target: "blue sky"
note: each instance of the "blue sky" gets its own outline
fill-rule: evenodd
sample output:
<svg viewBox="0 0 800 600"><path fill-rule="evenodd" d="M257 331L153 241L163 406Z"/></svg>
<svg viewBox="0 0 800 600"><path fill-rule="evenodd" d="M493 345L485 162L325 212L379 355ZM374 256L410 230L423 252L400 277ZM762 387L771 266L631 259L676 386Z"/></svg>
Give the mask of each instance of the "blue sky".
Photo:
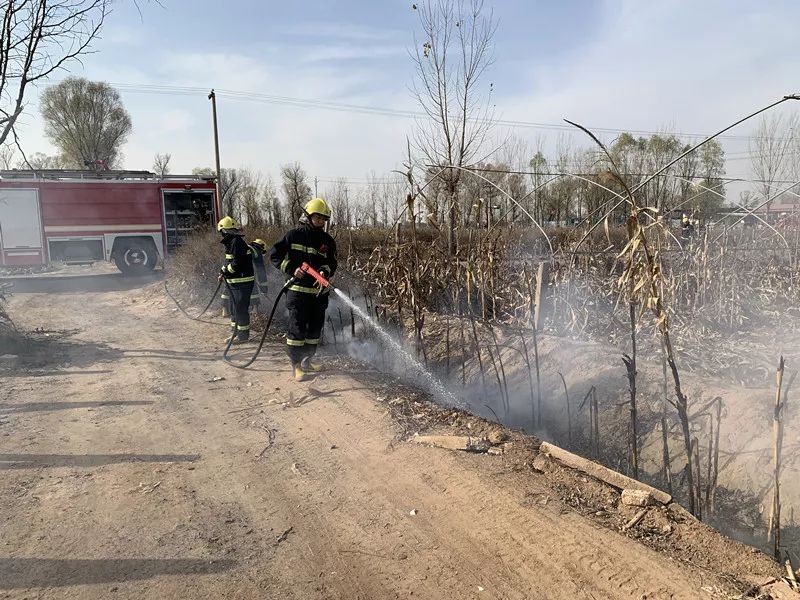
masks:
<svg viewBox="0 0 800 600"><path fill-rule="evenodd" d="M485 79L494 86L493 98L498 118L558 124L564 116L591 126L627 129L709 132L788 92L799 91L796 24L800 21L800 3L788 0L770 2L663 0L656 2L613 0L487 0L499 21L494 50L495 61ZM134 131L124 151L127 169L150 168L155 152L171 152L174 172L188 172L193 166L214 164L209 102L204 93L185 95L139 93L135 86L162 85L225 89L418 111L408 90L414 73L408 54L418 22L409 0L306 0L294 2L256 1L163 0L164 7L143 3L141 16L128 0L119 1L95 50L72 68L73 73L122 85L123 99L134 120ZM275 174L282 163L301 161L311 176L363 178L367 172L385 173L400 164L413 120L219 98L222 161L226 167L246 165ZM43 137L34 96L21 128L26 150L55 153ZM539 138L547 149L555 146L559 133L549 130L513 130L533 148ZM731 161L729 174L746 174L747 161ZM727 150L740 153L747 149L746 142L728 141ZM736 133L750 134L751 126Z"/></svg>

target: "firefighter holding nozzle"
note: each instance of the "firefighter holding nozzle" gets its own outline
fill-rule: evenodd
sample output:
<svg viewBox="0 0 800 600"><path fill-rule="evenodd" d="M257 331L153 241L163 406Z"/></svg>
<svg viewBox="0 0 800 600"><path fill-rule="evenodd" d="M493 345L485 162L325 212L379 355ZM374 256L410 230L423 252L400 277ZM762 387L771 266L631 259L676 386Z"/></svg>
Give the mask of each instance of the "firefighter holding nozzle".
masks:
<svg viewBox="0 0 800 600"><path fill-rule="evenodd" d="M310 374L321 370L320 365L313 360L319 344L329 298L329 287L321 285L301 267L305 263L330 280L337 270L336 242L324 229L331 216L330 207L323 198L314 198L306 204L298 226L290 231L271 248L270 257L272 264L282 272L287 279L294 278L287 290L287 307L289 320L286 339L287 353L291 362L294 376L297 381L305 381Z"/></svg>

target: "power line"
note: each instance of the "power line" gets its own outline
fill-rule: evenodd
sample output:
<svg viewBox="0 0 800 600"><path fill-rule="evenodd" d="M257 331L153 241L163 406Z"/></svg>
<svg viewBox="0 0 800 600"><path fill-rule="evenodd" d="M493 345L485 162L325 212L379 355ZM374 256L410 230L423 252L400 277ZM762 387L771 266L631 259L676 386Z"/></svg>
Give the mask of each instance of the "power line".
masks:
<svg viewBox="0 0 800 600"><path fill-rule="evenodd" d="M513 174L533 176L552 177L561 176L565 177L574 176L590 178L599 176L598 172L569 172L547 171L530 171L507 169L499 169L488 167L465 167L466 170L502 174ZM367 186L373 184L406 183L399 175L396 179L384 176L375 179L355 177L319 177L317 181L328 185L341 183L346 185ZM782 180L768 181L761 179L753 179L733 177L713 177L709 180L730 183L760 183L783 184L795 183L795 180ZM624 177L649 177L649 173L620 173ZM664 174L660 177L672 177L672 175ZM706 178L695 177L695 179L702 181Z"/></svg>
<svg viewBox="0 0 800 600"><path fill-rule="evenodd" d="M498 169L489 167L464 167L465 170L469 171L490 172L502 174L515 174L537 176L561 176L598 177L598 173L593 173L547 172ZM782 184L797 183L793 180L777 180L769 181L761 179L752 179L728 177L711 177L710 180L716 181L733 182ZM644 173L621 173L620 175L624 177L648 177L652 174ZM665 173L659 176L666 177L673 177L669 174ZM701 181L706 179L702 177L694 177Z"/></svg>
<svg viewBox="0 0 800 600"><path fill-rule="evenodd" d="M425 112L373 106L360 105L330 101L283 96L246 91L215 89L217 96L235 100L258 102L303 108L321 109L334 111L406 118L429 118ZM136 93L187 96L207 93L206 88L195 87L140 84L111 83L111 85L125 91ZM514 128L525 128L566 132L578 132L575 128L567 124L553 123L544 123L511 119L494 119L493 124ZM680 138L699 139L705 138L709 134L697 133L657 131L603 127L588 127L596 133L615 134L628 133L638 135L668 135ZM718 135L718 139L745 141L758 138L751 135Z"/></svg>

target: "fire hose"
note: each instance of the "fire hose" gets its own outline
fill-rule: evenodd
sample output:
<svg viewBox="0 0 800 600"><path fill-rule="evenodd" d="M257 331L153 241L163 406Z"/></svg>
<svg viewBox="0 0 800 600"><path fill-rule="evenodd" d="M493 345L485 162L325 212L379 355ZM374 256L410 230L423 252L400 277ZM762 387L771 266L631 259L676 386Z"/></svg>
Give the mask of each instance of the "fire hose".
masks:
<svg viewBox="0 0 800 600"><path fill-rule="evenodd" d="M223 352L223 359L235 368L245 369L254 363L262 349L280 299L298 279L292 276L282 287L275 300L257 348L252 357L243 363L235 363L228 355L236 335L231 335ZM235 298L229 283L224 278L220 278L212 296L202 311L197 316L192 316L182 307L177 299L170 291L165 280L164 285L165 292L173 301L181 312L189 319L211 324L218 324L211 321L205 321L200 318L207 312L212 305L224 283L230 296L234 315L236 311ZM320 289L333 287L325 276L314 269L307 263L303 263L300 268L302 272L312 276L320 284Z"/></svg>
<svg viewBox="0 0 800 600"><path fill-rule="evenodd" d="M297 280L297 278L293 276L283 285L276 298L272 308L258 345L253 355L245 363L235 363L228 355L235 338L235 332L232 333L223 352L223 358L227 363L236 368L244 369L253 364L259 355L265 342L280 299ZM309 275L314 278L320 287L320 292L324 288L332 288L330 281L323 275L304 262L300 268L302 272ZM232 314L236 315L235 297L227 280L221 279L220 284L224 281L231 299L233 309Z"/></svg>
<svg viewBox="0 0 800 600"><path fill-rule="evenodd" d="M209 301L203 310L196 316L191 315L182 307L177 299L170 291L167 284L166 278L164 281L164 289L166 293L173 301L181 312L189 319L211 324L218 324L211 321L202 320L201 317L210 309L220 290L222 285L222 281L219 281Z"/></svg>

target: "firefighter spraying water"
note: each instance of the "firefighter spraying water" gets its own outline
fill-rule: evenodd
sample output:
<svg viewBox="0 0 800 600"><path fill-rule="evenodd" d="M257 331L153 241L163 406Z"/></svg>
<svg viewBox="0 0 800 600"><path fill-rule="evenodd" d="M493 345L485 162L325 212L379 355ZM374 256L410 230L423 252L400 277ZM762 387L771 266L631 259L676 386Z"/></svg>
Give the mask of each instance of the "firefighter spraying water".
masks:
<svg viewBox="0 0 800 600"><path fill-rule="evenodd" d="M226 264L220 275L220 282L204 310L196 317L188 314L164 285L165 290L186 316L196 320L211 306L221 288L228 292L231 314L235 316L236 327L223 352L223 359L235 368L246 369L256 361L264 345L278 305L283 295L287 295L288 324L286 338L286 346L295 379L301 382L322 369L313 360L319 344L330 292L334 291L340 299L376 331L379 337L405 367L422 376L426 388L438 398L451 406L459 405L458 399L397 341L330 281L337 268L335 241L324 229L330 215L330 208L323 199L316 198L307 203L298 227L290 231L271 248L270 261L286 275L286 280L276 296L257 347L250 357L243 362L234 361L230 355L231 346L249 334L249 317L245 317L254 283L266 286L266 277L259 267L260 252L265 246L263 240L258 239L248 245L244 243L239 224L228 216L217 225L226 247ZM248 329L239 329L239 319L246 319Z"/></svg>
<svg viewBox="0 0 800 600"><path fill-rule="evenodd" d="M337 269L336 246L334 239L325 231L325 226L331 215L330 207L323 198L314 198L306 204L298 226L290 231L271 248L270 260L288 279L287 296L288 324L286 342L295 380L304 381L309 374L320 370L319 364L313 361L319 344L329 298L329 286L322 283L333 277Z"/></svg>

